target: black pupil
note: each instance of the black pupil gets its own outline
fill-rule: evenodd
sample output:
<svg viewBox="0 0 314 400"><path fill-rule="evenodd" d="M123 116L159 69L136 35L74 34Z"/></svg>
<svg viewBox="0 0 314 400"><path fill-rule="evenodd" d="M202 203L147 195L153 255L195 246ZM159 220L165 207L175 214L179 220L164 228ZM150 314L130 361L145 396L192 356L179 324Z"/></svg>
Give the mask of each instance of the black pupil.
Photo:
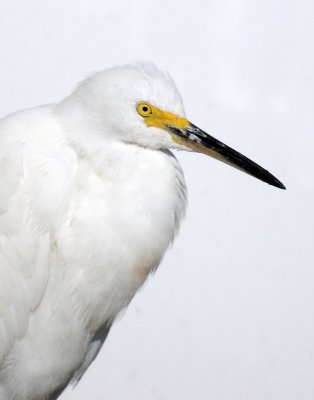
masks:
<svg viewBox="0 0 314 400"><path fill-rule="evenodd" d="M148 111L148 107L147 106L143 106L142 108L143 112L147 112Z"/></svg>

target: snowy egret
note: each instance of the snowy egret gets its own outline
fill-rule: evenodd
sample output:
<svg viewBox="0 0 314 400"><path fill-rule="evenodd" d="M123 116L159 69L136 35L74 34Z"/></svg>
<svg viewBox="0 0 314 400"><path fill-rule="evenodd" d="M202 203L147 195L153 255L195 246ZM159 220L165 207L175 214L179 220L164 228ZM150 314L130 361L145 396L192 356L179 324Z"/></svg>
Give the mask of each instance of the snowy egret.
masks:
<svg viewBox="0 0 314 400"><path fill-rule="evenodd" d="M79 380L98 353L117 314L128 305L137 290L156 267L178 230L186 206L186 189L181 167L169 149L192 150L210 155L278 188L285 188L274 176L247 158L207 134L186 119L180 95L170 76L149 63L139 63L109 69L96 74L81 83L71 96L56 105L43 106L13 114L3 119L0 124L0 317L0 399L24 400L56 399L68 384Z"/></svg>

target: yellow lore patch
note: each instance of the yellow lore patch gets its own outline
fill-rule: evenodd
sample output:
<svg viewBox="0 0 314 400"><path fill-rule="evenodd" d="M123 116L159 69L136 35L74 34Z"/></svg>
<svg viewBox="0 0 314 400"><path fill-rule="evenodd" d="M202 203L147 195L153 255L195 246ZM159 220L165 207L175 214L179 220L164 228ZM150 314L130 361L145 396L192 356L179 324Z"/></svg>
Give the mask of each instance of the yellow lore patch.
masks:
<svg viewBox="0 0 314 400"><path fill-rule="evenodd" d="M144 118L145 124L149 127L154 127L163 129L167 130L167 127L170 126L180 129L184 129L191 123L186 119L177 115L164 111L146 102L138 102L136 108L138 113Z"/></svg>

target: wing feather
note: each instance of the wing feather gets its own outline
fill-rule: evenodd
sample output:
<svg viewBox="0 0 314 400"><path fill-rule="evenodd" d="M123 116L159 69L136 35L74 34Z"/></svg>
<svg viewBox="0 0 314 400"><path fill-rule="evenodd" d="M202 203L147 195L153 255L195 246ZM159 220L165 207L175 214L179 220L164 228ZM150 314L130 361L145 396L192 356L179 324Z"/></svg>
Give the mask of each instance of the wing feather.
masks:
<svg viewBox="0 0 314 400"><path fill-rule="evenodd" d="M66 213L73 176L73 161L64 143L60 144L57 139L58 130L48 110L23 112L0 121L0 280L0 369L5 356L9 354L15 343L26 335L31 316L39 306L44 296L54 258L54 239L57 226Z"/></svg>

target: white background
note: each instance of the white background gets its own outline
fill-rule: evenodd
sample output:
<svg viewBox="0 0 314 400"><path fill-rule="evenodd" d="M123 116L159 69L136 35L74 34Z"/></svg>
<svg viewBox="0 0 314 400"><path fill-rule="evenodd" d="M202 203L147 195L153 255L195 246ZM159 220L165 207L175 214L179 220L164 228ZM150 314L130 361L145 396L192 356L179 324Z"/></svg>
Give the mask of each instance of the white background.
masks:
<svg viewBox="0 0 314 400"><path fill-rule="evenodd" d="M60 398L64 400L102 399L155 400L208 400L309 400L314 398L314 126L313 122L314 100L314 1L264 0L195 0L191 1L53 0L0 0L0 116L19 109L57 101L70 92L77 82L92 72L113 65L142 59L151 60L171 73L183 96L188 117L196 124L264 166L286 184L287 192L271 187L205 156L194 154L177 154L183 166L189 190L189 209L179 237L156 273L135 298L125 314L114 326L99 356L74 391L69 389Z"/></svg>

